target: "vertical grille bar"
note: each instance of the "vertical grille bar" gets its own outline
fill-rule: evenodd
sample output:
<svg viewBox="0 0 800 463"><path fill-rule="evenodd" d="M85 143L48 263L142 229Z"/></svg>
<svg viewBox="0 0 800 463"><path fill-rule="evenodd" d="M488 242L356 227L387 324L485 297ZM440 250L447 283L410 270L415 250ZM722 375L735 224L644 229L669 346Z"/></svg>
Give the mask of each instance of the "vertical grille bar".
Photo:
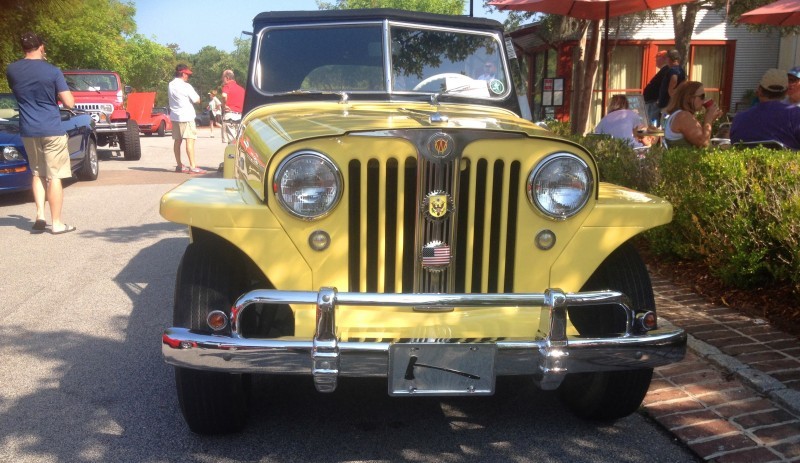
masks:
<svg viewBox="0 0 800 463"><path fill-rule="evenodd" d="M507 247L508 237L509 200L510 190L512 188L511 179L511 169L503 169L502 174L501 197L500 202L499 241L499 251L498 256L500 264L508 260L513 258L508 255L508 245ZM506 269L505 265L497 265L498 285L498 293L506 292L505 277Z"/></svg>
<svg viewBox="0 0 800 463"><path fill-rule="evenodd" d="M362 217L359 222L360 234L359 232L360 240L359 244L360 248L360 278L358 290L361 292L367 291L368 259L368 219L368 207L367 202L369 195L368 182L369 176L368 167L369 161L360 163L361 171L360 169L361 189L360 206Z"/></svg>
<svg viewBox="0 0 800 463"><path fill-rule="evenodd" d="M387 170L387 163L383 162L379 162L377 184L378 182L378 189L377 196L379 207L377 212L378 218L377 231L378 235L377 270L377 292L385 292L386 274L386 220L387 216L386 211L389 206L386 202Z"/></svg>
<svg viewBox="0 0 800 463"><path fill-rule="evenodd" d="M402 292L403 288L402 282L404 273L403 271L404 253L405 230L407 225L404 220L406 199L405 195L406 173L405 163L400 160L397 167L396 198L397 196L396 207L396 222L395 257L394 288L395 292Z"/></svg>
<svg viewBox="0 0 800 463"><path fill-rule="evenodd" d="M462 185L462 189L468 192L467 211L466 223L471 224L475 222L476 204L476 190L475 186L477 182L476 178L477 174L477 164L469 163L469 180L467 185ZM470 244L474 243L475 237L475 227L468 226L466 239L467 245L464 284L464 292L469 293L473 291L472 287L474 263L474 256L470 249Z"/></svg>
<svg viewBox="0 0 800 463"><path fill-rule="evenodd" d="M489 268L492 245L492 236L490 232L492 225L492 209L493 203L491 194L494 190L494 171L495 165L487 163L486 169L488 174L485 177L486 193L483 198L482 208L483 212L483 240L482 245L481 272L480 293L487 293L489 290L489 281L490 273Z"/></svg>

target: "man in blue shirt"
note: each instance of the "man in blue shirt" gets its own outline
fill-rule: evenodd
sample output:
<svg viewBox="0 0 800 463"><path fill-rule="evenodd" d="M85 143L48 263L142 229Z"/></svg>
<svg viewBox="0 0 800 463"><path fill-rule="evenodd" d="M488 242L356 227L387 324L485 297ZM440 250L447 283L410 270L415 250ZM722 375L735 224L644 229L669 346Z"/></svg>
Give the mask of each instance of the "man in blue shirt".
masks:
<svg viewBox="0 0 800 463"><path fill-rule="evenodd" d="M788 104L784 100L789 85L786 71L775 69L769 69L762 78L756 92L760 103L746 111L736 115L731 127L731 143L775 140L794 150L800 149L800 107Z"/></svg>
<svg viewBox="0 0 800 463"><path fill-rule="evenodd" d="M46 62L45 45L41 38L30 31L21 35L20 41L25 57L8 65L6 72L8 82L18 102L20 113L20 132L33 176L32 187L36 209L36 219L31 231L37 233L44 232L46 225L44 203L49 200L52 221L51 233L58 234L74 231L75 227L65 224L60 217L63 203L63 192L61 179L71 177L71 171L66 132L62 128L58 100L67 108L74 107L74 98L67 85L62 72L56 67Z"/></svg>

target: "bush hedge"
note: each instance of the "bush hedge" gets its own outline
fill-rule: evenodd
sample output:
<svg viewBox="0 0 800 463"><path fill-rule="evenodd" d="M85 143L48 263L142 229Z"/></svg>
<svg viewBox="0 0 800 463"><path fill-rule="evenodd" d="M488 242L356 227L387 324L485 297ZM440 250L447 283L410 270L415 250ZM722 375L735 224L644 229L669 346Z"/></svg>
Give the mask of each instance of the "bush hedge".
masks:
<svg viewBox="0 0 800 463"><path fill-rule="evenodd" d="M714 275L730 286L746 289L758 286L790 285L796 295L800 295L800 158L796 152L772 150L760 147L745 149L653 148L641 159L623 141L568 135L564 126L555 123L554 130L587 147L598 161L600 179L660 196L670 201L674 207L674 217L671 223L644 234L652 251L661 256L703 261Z"/></svg>

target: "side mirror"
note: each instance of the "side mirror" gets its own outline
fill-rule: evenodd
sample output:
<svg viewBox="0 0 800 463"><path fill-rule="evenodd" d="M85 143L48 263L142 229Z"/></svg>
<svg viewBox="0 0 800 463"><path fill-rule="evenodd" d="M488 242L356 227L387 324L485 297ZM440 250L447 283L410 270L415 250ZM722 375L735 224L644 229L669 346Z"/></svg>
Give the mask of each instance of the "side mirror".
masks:
<svg viewBox="0 0 800 463"><path fill-rule="evenodd" d="M125 93L131 93L132 91L132 87L129 85L125 85L124 88Z"/></svg>

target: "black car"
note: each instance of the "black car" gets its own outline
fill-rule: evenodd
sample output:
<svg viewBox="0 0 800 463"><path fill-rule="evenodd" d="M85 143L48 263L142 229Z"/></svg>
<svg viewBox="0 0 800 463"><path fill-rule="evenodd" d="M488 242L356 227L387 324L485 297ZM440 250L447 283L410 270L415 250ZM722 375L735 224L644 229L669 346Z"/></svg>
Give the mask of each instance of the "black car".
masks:
<svg viewBox="0 0 800 463"><path fill-rule="evenodd" d="M209 110L205 110L202 112L197 114L195 121L197 127L201 127L210 126L211 122L210 123L211 114Z"/></svg>

